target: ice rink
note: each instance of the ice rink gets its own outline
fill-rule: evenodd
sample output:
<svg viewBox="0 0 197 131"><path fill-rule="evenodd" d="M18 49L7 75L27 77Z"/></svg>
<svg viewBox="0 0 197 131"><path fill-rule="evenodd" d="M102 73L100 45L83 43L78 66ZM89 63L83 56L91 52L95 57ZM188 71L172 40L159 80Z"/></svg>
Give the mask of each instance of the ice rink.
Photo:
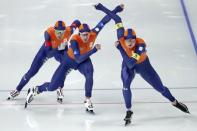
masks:
<svg viewBox="0 0 197 131"><path fill-rule="evenodd" d="M195 131L197 128L197 47L195 38L197 38L197 16L196 12L197 0L94 0L0 0L0 85L0 130L3 131L159 131ZM133 114L132 124L126 127L124 126L125 108L122 93L122 83L120 78L120 74L122 58L118 50L114 47L114 43L117 39L113 19L106 25L99 35L96 43L102 44L102 50L92 56L91 58L94 65L94 87L92 101L95 108L95 115L91 115L85 112L83 103L84 99L84 77L77 71L72 71L66 79L64 90L64 103L61 105L56 102L56 92L49 92L38 95L28 108L24 110L27 89L34 86L50 80L55 70L59 64L53 59L48 60L36 76L32 78L22 91L20 96L16 100L8 101L6 99L11 90L15 89L21 78L29 68L34 57L38 50L44 42L44 32L49 26L53 26L57 20L64 20L68 26L74 19L78 19L84 23L88 23L92 28L103 18L105 14L94 9L92 5L99 2L112 9L120 3L125 4L125 10L119 14L123 21L125 27L131 27L136 30L138 36L144 39L147 45L147 52L150 60L153 66L160 76L163 82L170 90L175 97L186 104L190 110L191 114L185 114L172 106L169 102L144 81L141 77L137 75L131 86L133 94ZM186 9L184 14L183 8L184 4Z"/></svg>

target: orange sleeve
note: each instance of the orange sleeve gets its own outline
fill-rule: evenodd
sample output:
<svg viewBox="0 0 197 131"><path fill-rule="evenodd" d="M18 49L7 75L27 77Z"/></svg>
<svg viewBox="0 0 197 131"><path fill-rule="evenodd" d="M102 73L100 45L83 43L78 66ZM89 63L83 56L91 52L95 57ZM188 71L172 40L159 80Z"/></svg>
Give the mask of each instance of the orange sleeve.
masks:
<svg viewBox="0 0 197 131"><path fill-rule="evenodd" d="M136 38L136 43L139 44L145 44L145 41L141 38Z"/></svg>

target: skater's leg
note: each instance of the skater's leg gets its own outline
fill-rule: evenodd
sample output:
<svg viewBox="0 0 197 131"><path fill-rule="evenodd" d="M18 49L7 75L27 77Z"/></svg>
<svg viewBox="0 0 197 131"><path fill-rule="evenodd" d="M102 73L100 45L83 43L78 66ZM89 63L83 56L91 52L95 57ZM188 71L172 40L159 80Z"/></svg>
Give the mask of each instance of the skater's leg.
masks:
<svg viewBox="0 0 197 131"><path fill-rule="evenodd" d="M80 73L84 75L85 79L85 94L86 98L91 98L92 94L93 82L93 73L94 71L92 63L90 59L87 60L79 65L78 69Z"/></svg>
<svg viewBox="0 0 197 131"><path fill-rule="evenodd" d="M57 102L61 104L63 103L64 93L63 95L64 82L63 80L60 86L57 90ZM61 62L64 58L64 53L67 53L64 51L60 51L59 53L54 56L55 60L61 63ZM71 70L69 70L68 73L69 74ZM66 79L65 77L64 79ZM66 75L65 76L66 78Z"/></svg>
<svg viewBox="0 0 197 131"><path fill-rule="evenodd" d="M32 63L30 68L26 74L24 75L19 84L16 88L17 91L21 91L22 89L29 81L39 70L42 66L43 64L47 59L44 49L44 47L42 46L35 57Z"/></svg>
<svg viewBox="0 0 197 131"><path fill-rule="evenodd" d="M136 70L143 78L145 80L155 89L159 92L166 98L170 101L171 101L172 105L176 107L182 111L186 113L189 113L189 111L186 105L182 103L177 101L171 93L168 88L163 85L159 76L153 68L150 63L148 57L147 60L146 60L142 63L136 66Z"/></svg>
<svg viewBox="0 0 197 131"><path fill-rule="evenodd" d="M44 83L43 85L39 86L38 87L39 94L40 93L47 91L52 91L56 90L64 84L61 83L64 83L65 79L67 73L70 68L70 67L65 64L60 64L56 71L55 72L52 78L50 83Z"/></svg>
<svg viewBox="0 0 197 131"><path fill-rule="evenodd" d="M90 59L89 59L85 61L79 65L78 69L80 73L84 75L85 79L85 95L86 99L84 103L85 103L85 107L87 111L93 112L93 105L90 99L92 95L93 81L93 73L94 71L92 63Z"/></svg>
<svg viewBox="0 0 197 131"><path fill-rule="evenodd" d="M68 65L63 62L62 62L57 69L54 74L52 78L50 83L44 83L44 84L40 86L34 87L33 88L28 90L28 93L25 105L25 109L29 103L33 100L34 96L43 92L48 91L53 91L57 89L62 85L62 81L63 82L67 71L69 70L70 66L71 65Z"/></svg>
<svg viewBox="0 0 197 131"><path fill-rule="evenodd" d="M133 114L132 109L131 111L132 103L132 93L130 87L131 83L135 76L135 74L134 69L129 69L124 62L122 63L121 78L123 83L123 87L122 91L125 103L127 109L125 119L124 117L125 125L125 126L131 123L131 118Z"/></svg>
<svg viewBox="0 0 197 131"><path fill-rule="evenodd" d="M54 55L55 60L59 62L60 64L64 58L64 53L67 53L64 51L59 51L58 53Z"/></svg>
<svg viewBox="0 0 197 131"><path fill-rule="evenodd" d="M33 60L33 61L30 68L27 73L23 76L20 82L16 88L16 89L10 92L8 98L7 98L8 100L13 99L19 95L21 90L23 89L23 88L29 81L39 70L42 66L43 64L47 59L44 49L43 45L39 50L34 59Z"/></svg>
<svg viewBox="0 0 197 131"><path fill-rule="evenodd" d="M164 86L159 76L152 66L151 65L148 58L144 61L144 62L136 66L136 70L138 74L139 73L145 81L146 81L156 90L161 93L164 97L168 99L169 101L174 102L175 100L174 96L172 96L172 95L168 88Z"/></svg>
<svg viewBox="0 0 197 131"><path fill-rule="evenodd" d="M131 101L132 103L132 93L130 87L131 83L135 76L135 74L134 69L129 70L129 69L124 62L122 64L121 77L123 85L123 87L122 91L124 99L126 106L127 109L130 110L132 106Z"/></svg>

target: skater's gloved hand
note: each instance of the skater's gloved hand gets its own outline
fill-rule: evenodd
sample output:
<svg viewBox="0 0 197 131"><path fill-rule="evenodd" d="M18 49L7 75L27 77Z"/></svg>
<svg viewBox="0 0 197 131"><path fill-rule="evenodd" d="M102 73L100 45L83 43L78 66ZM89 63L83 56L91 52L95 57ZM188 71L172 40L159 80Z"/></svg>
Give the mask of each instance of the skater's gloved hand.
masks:
<svg viewBox="0 0 197 131"><path fill-rule="evenodd" d="M58 50L64 50L68 44L67 39L65 40L58 46Z"/></svg>
<svg viewBox="0 0 197 131"><path fill-rule="evenodd" d="M117 10L117 12L122 12L124 9L124 4L121 4L117 6L115 10Z"/></svg>
<svg viewBox="0 0 197 131"><path fill-rule="evenodd" d="M115 45L115 47L119 49L120 47L121 46L119 41L116 41L114 45Z"/></svg>
<svg viewBox="0 0 197 131"><path fill-rule="evenodd" d="M73 24L72 22L71 27L77 28L78 27L82 24L81 23L77 18L74 22L73 20Z"/></svg>
<svg viewBox="0 0 197 131"><path fill-rule="evenodd" d="M96 44L95 47L98 51L99 50L101 49L101 44Z"/></svg>
<svg viewBox="0 0 197 131"><path fill-rule="evenodd" d="M103 5L101 3L97 3L99 4L94 5L95 9L100 10L102 10Z"/></svg>

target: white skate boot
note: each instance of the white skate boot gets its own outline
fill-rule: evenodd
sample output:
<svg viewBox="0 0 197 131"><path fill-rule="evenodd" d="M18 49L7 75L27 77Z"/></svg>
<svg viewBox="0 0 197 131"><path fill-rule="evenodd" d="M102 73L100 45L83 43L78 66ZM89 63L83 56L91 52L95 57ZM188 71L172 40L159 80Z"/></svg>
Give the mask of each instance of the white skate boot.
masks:
<svg viewBox="0 0 197 131"><path fill-rule="evenodd" d="M93 108L94 110L93 105L90 99L86 99L84 102L85 107L87 112L92 113L94 114Z"/></svg>
<svg viewBox="0 0 197 131"><path fill-rule="evenodd" d="M26 100L25 104L25 108L27 108L27 105L33 101L35 95L39 94L38 89L38 87L32 87L34 88L29 88L28 91Z"/></svg>
<svg viewBox="0 0 197 131"><path fill-rule="evenodd" d="M20 93L19 91L15 90L14 90L10 92L8 97L7 100L15 99Z"/></svg>
<svg viewBox="0 0 197 131"><path fill-rule="evenodd" d="M62 88L58 88L57 91L57 102L61 104L63 103L63 97L64 99L63 90Z"/></svg>

